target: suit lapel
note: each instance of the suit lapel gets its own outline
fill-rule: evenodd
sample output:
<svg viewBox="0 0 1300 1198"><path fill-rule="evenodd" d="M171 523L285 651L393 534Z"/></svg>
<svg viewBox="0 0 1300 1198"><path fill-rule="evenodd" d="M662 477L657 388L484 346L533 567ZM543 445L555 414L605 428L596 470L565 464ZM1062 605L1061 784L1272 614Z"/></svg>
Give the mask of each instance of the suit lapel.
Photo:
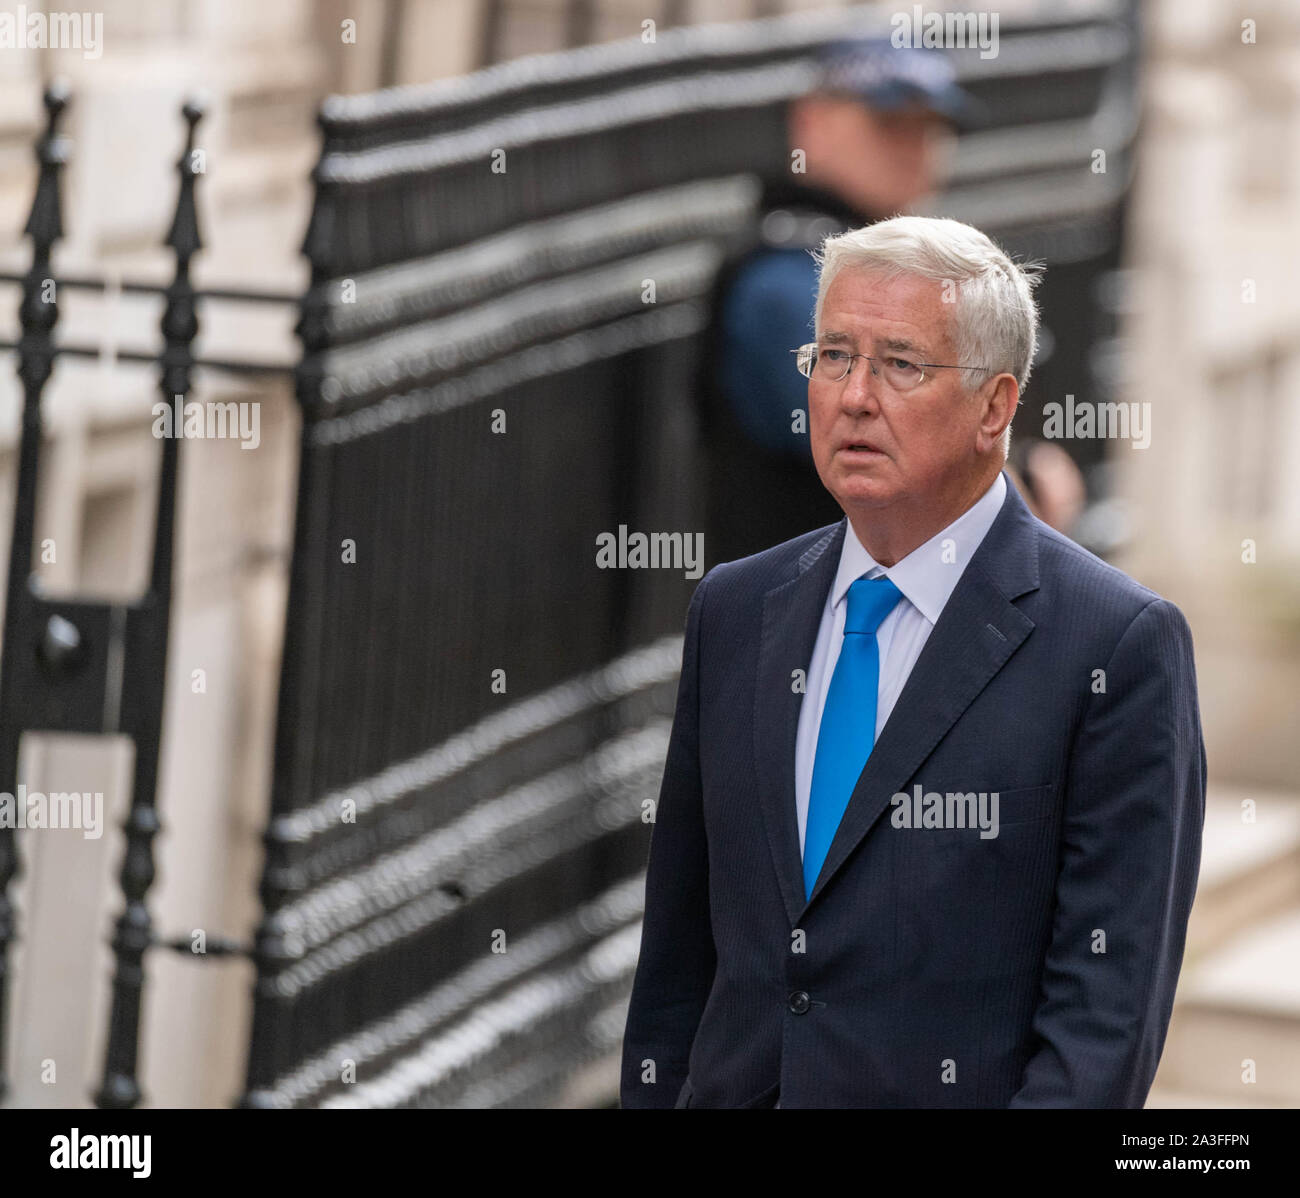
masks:
<svg viewBox="0 0 1300 1198"><path fill-rule="evenodd" d="M879 818L893 794L899 792L945 735L1030 634L1035 624L1011 601L1038 586L1037 544L1033 518L1008 478L1007 495L1000 513L954 589L921 653L855 787L807 905L811 905ZM789 756L793 770L793 736ZM805 904L800 902L796 925Z"/></svg>
<svg viewBox="0 0 1300 1198"><path fill-rule="evenodd" d="M766 593L764 601L753 718L755 760L758 774L760 807L781 891L793 927L805 905L802 860L799 847L794 778L796 738L802 694L793 689L793 670L808 671L826 599L837 571L847 523L843 518L798 559L795 577Z"/></svg>

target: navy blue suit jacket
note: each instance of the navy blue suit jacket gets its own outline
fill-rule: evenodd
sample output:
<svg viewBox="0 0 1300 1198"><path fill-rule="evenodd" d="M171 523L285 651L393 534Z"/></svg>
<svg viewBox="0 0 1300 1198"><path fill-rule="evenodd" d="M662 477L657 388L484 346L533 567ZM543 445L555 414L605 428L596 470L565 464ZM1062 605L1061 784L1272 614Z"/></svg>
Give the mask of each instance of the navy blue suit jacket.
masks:
<svg viewBox="0 0 1300 1198"><path fill-rule="evenodd" d="M1032 517L1009 479L1005 504L942 611L858 781L810 898L805 900L795 810L794 753L802 686L846 529L844 520L748 558L719 565L702 579L689 605L676 712L650 844L642 941L624 1037L621 1094L623 1107L803 1107L1140 1107L1147 1096L1163 1047L1198 873L1205 793L1205 765L1189 627L1179 609ZM999 834L986 839L973 829L896 827L892 796L923 792L999 792Z"/></svg>

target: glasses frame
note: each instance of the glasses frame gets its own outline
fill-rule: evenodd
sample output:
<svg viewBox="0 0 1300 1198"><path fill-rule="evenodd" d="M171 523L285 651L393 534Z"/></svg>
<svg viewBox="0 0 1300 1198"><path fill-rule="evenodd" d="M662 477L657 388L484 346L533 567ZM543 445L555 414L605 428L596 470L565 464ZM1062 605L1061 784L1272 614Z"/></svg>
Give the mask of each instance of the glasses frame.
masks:
<svg viewBox="0 0 1300 1198"><path fill-rule="evenodd" d="M996 373L989 367L926 363L915 364L922 370L922 376L914 386L919 387L926 381L926 371L934 369L961 369L974 370L989 373ZM825 380L831 382L840 382L847 378L851 372L854 360L858 358L864 358L869 362L872 375L879 378L880 373L875 364L880 358L862 353L848 355L844 373L837 379ZM789 351L797 355L816 354L818 350L817 342L812 342ZM802 376L811 379L816 363L816 357L811 357L812 364L806 374L800 367L798 357L796 357L796 368Z"/></svg>

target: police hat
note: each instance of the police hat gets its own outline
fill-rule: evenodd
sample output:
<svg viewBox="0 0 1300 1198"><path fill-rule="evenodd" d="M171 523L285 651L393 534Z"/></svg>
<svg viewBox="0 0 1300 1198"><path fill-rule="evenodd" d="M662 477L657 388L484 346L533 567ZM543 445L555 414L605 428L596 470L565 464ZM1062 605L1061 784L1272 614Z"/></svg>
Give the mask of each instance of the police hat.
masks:
<svg viewBox="0 0 1300 1198"><path fill-rule="evenodd" d="M977 125L984 115L980 103L957 84L952 63L942 51L918 47L894 47L888 38L862 38L829 43L819 52L820 73L816 91L853 95L874 109L885 111L911 106L919 106L940 114L961 129Z"/></svg>

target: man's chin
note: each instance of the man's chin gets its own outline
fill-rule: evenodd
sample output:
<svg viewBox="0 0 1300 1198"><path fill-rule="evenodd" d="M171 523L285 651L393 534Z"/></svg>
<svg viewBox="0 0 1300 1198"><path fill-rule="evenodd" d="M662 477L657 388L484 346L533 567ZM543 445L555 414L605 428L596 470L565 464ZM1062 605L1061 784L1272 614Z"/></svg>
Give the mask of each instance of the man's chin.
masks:
<svg viewBox="0 0 1300 1198"><path fill-rule="evenodd" d="M856 474L846 479L838 480L837 485L833 490L834 496L844 510L866 510L888 506L898 498L898 486L890 481Z"/></svg>

